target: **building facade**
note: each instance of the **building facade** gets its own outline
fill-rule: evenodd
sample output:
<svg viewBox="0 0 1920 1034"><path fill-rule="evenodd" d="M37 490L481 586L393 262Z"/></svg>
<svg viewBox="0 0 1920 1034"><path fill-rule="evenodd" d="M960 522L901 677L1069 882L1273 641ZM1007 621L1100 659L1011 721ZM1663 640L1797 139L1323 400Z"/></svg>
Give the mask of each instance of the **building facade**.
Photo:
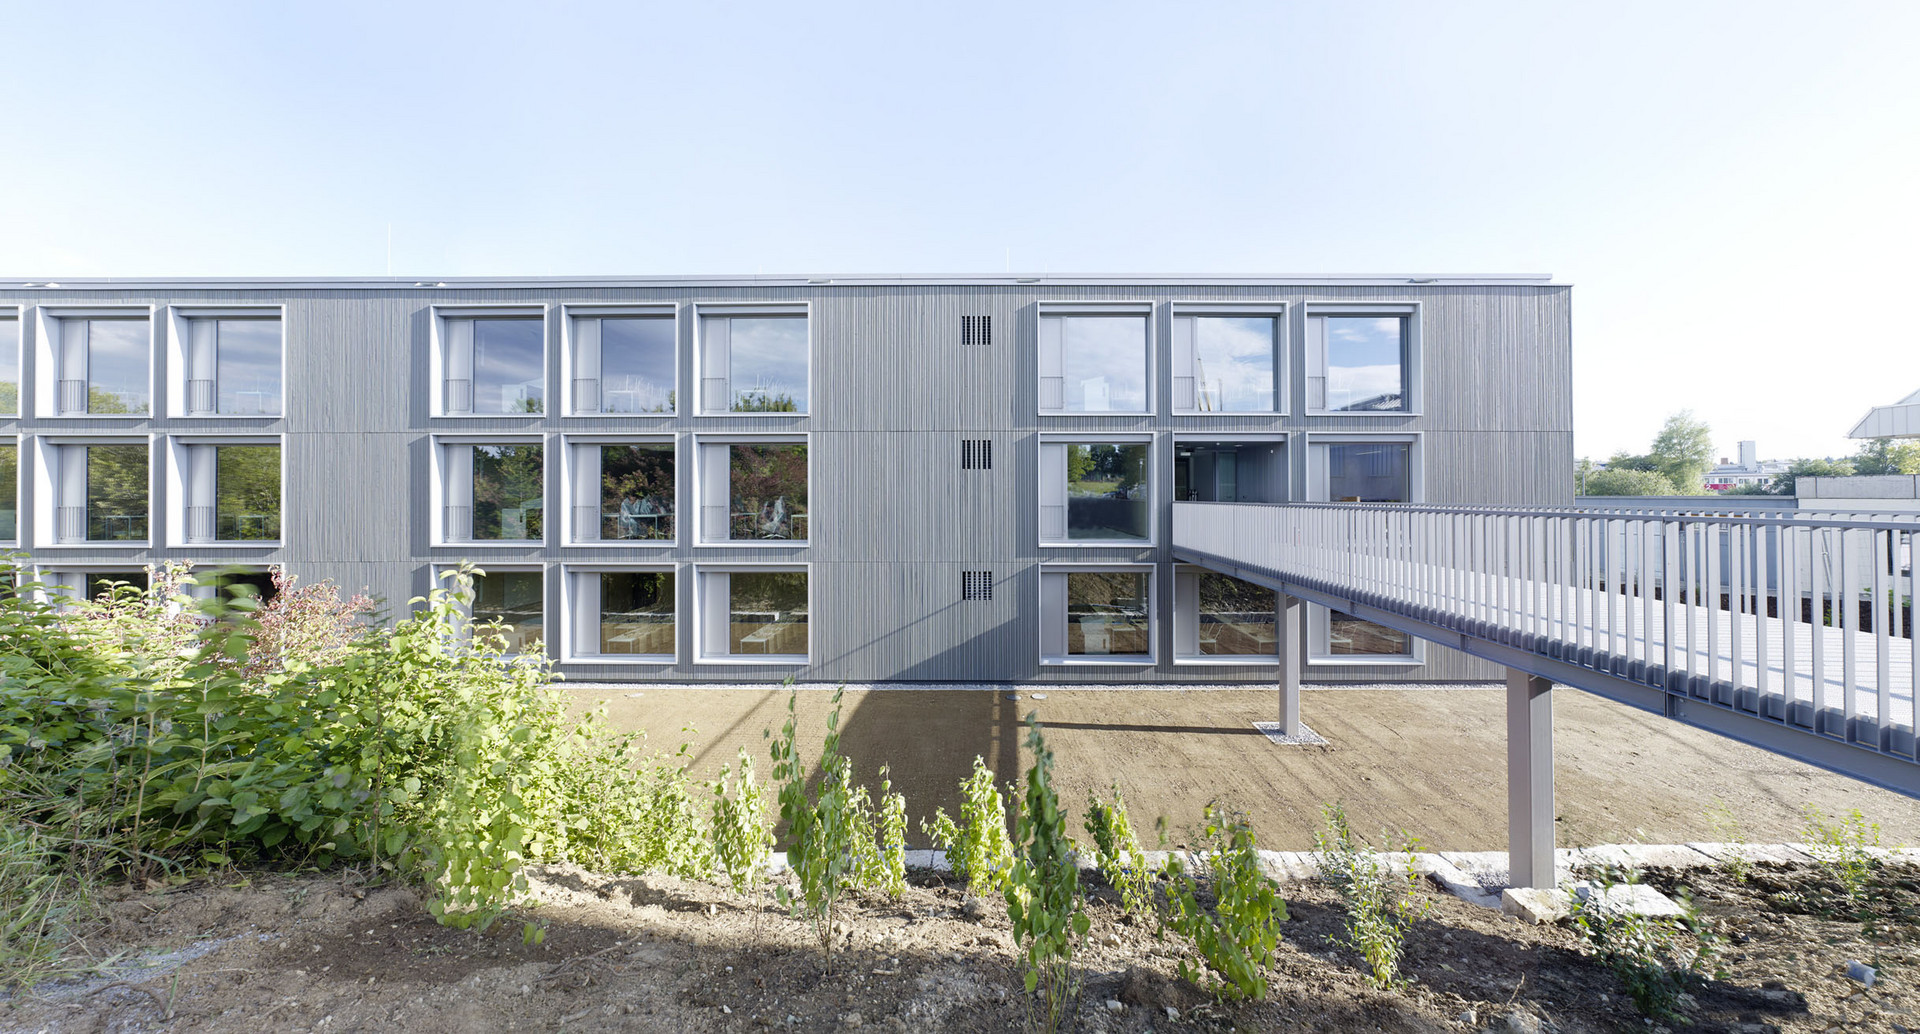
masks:
<svg viewBox="0 0 1920 1034"><path fill-rule="evenodd" d="M545 649L574 680L1268 682L1276 675L1272 594L1171 562L1171 503L1177 499L1570 505L1572 459L1569 288L1538 277L1288 279L1010 276L941 279L788 277L0 283L0 508L0 542L24 552L40 580L78 594L165 560L271 568L373 594L394 614L464 559L485 568L474 611L507 623L510 649ZM1308 615L1308 679L1480 679L1498 674L1483 663L1324 610Z"/></svg>

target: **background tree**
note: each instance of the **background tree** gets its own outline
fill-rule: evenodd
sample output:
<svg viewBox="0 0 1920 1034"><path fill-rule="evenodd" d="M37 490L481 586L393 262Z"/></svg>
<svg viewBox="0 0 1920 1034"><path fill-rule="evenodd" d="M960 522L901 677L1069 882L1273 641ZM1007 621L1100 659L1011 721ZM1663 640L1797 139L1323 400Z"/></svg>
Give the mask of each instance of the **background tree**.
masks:
<svg viewBox="0 0 1920 1034"><path fill-rule="evenodd" d="M1615 467L1610 464L1607 469L1593 472L1587 477L1585 495L1590 496L1657 496L1682 494L1665 475L1657 471Z"/></svg>
<svg viewBox="0 0 1920 1034"><path fill-rule="evenodd" d="M1860 475L1879 475L1920 474L1920 442L1879 438L1863 442L1852 463L1854 473Z"/></svg>
<svg viewBox="0 0 1920 1034"><path fill-rule="evenodd" d="M1683 410L1669 417L1654 440L1649 457L1655 469L1665 476L1682 494L1700 494L1706 473L1712 466L1713 453L1711 431L1707 424L1693 417L1691 411Z"/></svg>
<svg viewBox="0 0 1920 1034"><path fill-rule="evenodd" d="M1796 482L1800 477L1849 476L1855 473L1854 467L1848 460L1802 458L1794 460L1787 470L1774 478L1770 487L1774 495L1796 495Z"/></svg>

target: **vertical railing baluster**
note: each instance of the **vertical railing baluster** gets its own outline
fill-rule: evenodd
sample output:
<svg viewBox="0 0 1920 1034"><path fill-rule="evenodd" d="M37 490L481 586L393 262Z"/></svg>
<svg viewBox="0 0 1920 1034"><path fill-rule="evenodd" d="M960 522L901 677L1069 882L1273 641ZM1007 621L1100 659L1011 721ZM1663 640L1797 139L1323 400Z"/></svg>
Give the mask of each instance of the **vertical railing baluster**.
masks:
<svg viewBox="0 0 1920 1034"><path fill-rule="evenodd" d="M1754 642L1756 661L1754 705L1751 709L1752 713L1765 715L1765 700L1770 692L1771 682L1770 676L1771 662L1770 654L1771 620L1767 612L1772 590L1769 579L1769 563L1772 525L1757 525L1753 528L1754 556L1753 564L1755 591L1755 631Z"/></svg>
<svg viewBox="0 0 1920 1034"><path fill-rule="evenodd" d="M1888 530L1874 530L1872 534L1872 582L1871 586L1877 693L1875 723L1877 731L1875 748L1884 751L1890 747L1891 680L1890 676L1891 642L1885 599L1889 596L1886 573L1891 560L1890 554L1891 540Z"/></svg>
<svg viewBox="0 0 1920 1034"><path fill-rule="evenodd" d="M1854 720L1857 714L1857 643L1855 638L1858 622L1857 588L1854 568L1857 561L1850 555L1849 541L1854 535L1844 528L1839 534L1835 561L1839 567L1839 593L1834 605L1839 614L1839 624L1841 628L1843 740L1854 742Z"/></svg>

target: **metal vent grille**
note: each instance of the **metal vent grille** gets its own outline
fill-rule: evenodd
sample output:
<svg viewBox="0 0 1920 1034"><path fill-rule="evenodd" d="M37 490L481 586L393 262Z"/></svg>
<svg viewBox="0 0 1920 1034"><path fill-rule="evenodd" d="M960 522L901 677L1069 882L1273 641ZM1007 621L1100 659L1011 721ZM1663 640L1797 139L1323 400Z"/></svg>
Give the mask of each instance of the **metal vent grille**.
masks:
<svg viewBox="0 0 1920 1034"><path fill-rule="evenodd" d="M992 316L981 315L979 316L962 316L962 345L967 346L990 346Z"/></svg>
<svg viewBox="0 0 1920 1034"><path fill-rule="evenodd" d="M991 470L991 439L961 439L961 466L963 470Z"/></svg>
<svg viewBox="0 0 1920 1034"><path fill-rule="evenodd" d="M962 571L962 596L964 601L992 601L992 576L990 571Z"/></svg>

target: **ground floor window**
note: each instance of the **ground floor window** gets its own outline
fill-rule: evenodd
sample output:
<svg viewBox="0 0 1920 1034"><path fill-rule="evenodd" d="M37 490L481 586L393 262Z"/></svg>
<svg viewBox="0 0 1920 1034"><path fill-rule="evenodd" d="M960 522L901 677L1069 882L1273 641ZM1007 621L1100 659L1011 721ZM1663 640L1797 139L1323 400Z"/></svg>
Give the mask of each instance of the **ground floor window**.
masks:
<svg viewBox="0 0 1920 1034"><path fill-rule="evenodd" d="M151 587L151 573L143 567L130 568L41 570L38 580L56 602L63 600L97 600L121 591L124 586L146 593Z"/></svg>
<svg viewBox="0 0 1920 1034"><path fill-rule="evenodd" d="M670 662L676 657L675 574L672 570L570 570L572 655L600 660Z"/></svg>
<svg viewBox="0 0 1920 1034"><path fill-rule="evenodd" d="M1175 575L1175 656L1177 660L1234 660L1244 663L1277 663L1278 638L1277 597L1275 591L1216 572L1195 568L1180 568Z"/></svg>
<svg viewBox="0 0 1920 1034"><path fill-rule="evenodd" d="M1060 567L1041 569L1042 659L1044 663L1152 663L1154 658L1152 570L1145 567Z"/></svg>
<svg viewBox="0 0 1920 1034"><path fill-rule="evenodd" d="M544 576L539 570L491 570L474 576L473 593L469 614L477 637L492 637L494 646L506 655L541 652L541 645L545 640L544 617Z"/></svg>
<svg viewBox="0 0 1920 1034"><path fill-rule="evenodd" d="M804 567L759 566L701 570L700 574L701 660L758 663L805 663L810 653L809 600L809 573Z"/></svg>

